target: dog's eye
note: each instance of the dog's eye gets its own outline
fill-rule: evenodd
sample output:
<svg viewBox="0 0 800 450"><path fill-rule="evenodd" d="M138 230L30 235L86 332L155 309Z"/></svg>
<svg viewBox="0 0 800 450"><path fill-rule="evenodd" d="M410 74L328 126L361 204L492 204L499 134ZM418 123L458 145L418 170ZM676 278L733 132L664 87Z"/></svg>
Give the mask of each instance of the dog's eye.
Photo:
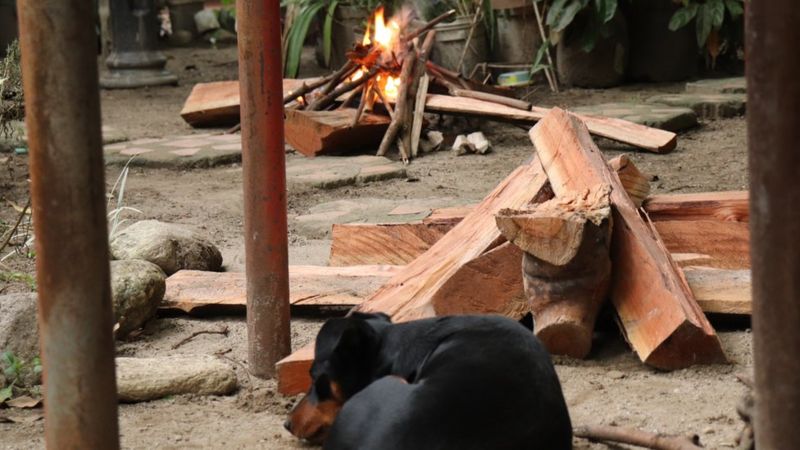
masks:
<svg viewBox="0 0 800 450"><path fill-rule="evenodd" d="M330 381L326 375L321 375L315 380L314 387L318 398L322 399L326 399L332 397Z"/></svg>

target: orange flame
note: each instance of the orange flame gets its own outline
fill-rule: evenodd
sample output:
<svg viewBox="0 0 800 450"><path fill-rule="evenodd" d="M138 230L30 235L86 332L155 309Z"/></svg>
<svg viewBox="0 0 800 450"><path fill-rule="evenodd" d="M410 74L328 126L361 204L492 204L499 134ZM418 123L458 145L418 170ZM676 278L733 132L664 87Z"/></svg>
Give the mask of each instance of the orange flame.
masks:
<svg viewBox="0 0 800 450"><path fill-rule="evenodd" d="M364 45L370 45L373 41L385 50L391 50L393 47L400 33L400 24L391 19L387 25L385 18L385 14L384 7L379 7L374 14L374 33L371 33L372 24L368 24L362 43Z"/></svg>

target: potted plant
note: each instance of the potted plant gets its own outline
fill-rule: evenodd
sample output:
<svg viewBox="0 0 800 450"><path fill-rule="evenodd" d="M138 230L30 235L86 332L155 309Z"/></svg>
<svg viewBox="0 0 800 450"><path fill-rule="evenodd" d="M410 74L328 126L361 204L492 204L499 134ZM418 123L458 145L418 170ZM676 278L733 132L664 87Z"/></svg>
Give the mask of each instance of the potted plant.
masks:
<svg viewBox="0 0 800 450"><path fill-rule="evenodd" d="M431 57L437 64L452 70L460 70L462 74L466 76L470 75L476 65L488 61L489 43L493 41L494 25L494 14L489 1L485 0L416 0L415 5L419 16L426 20L430 20L449 10L454 9L457 13L454 20L442 23L433 27L437 32Z"/></svg>
<svg viewBox="0 0 800 450"><path fill-rule="evenodd" d="M728 53L735 53L739 51L742 41L743 26L741 21L744 11L744 0L681 0L682 7L674 13L669 23L669 29L674 31L686 28L691 22L695 23L695 34L698 47L704 50L710 67L714 67L719 56Z"/></svg>
<svg viewBox="0 0 800 450"><path fill-rule="evenodd" d="M626 21L618 10L618 0L553 0L545 17L550 30L550 40L557 45L556 65L560 81L564 84L592 88L608 87L619 84L623 81L627 70L629 45Z"/></svg>

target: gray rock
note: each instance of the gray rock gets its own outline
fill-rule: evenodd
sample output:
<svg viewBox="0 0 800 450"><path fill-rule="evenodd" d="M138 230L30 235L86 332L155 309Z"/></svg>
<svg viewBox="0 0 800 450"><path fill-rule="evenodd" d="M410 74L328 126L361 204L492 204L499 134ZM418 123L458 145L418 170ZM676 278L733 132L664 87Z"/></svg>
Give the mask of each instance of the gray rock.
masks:
<svg viewBox="0 0 800 450"><path fill-rule="evenodd" d="M702 119L711 120L744 115L746 106L746 94L725 93L721 94L697 93L687 93L683 94L664 94L648 98L646 102L672 106L690 108Z"/></svg>
<svg viewBox="0 0 800 450"><path fill-rule="evenodd" d="M121 260L111 262L111 279L113 306L115 319L118 324L117 337L125 337L131 332L143 326L145 322L154 316L164 296L166 276L159 266L145 260Z"/></svg>
<svg viewBox="0 0 800 450"><path fill-rule="evenodd" d="M746 93L746 81L745 77L734 77L730 78L710 79L705 79L692 82L686 84L686 92L693 93L737 93L742 94Z"/></svg>
<svg viewBox="0 0 800 450"><path fill-rule="evenodd" d="M222 257L219 249L204 236L183 226L151 220L144 220L134 224L113 236L110 245L112 255L114 259L122 260L127 259L141 259L157 264L168 276L183 269L214 271L220 270L222 263Z"/></svg>
<svg viewBox="0 0 800 450"><path fill-rule="evenodd" d="M691 108L669 106L656 104L621 102L619 103L610 103L574 108L573 112L583 114L617 118L648 126L676 132L698 126L697 114Z"/></svg>
<svg viewBox="0 0 800 450"><path fill-rule="evenodd" d="M158 399L171 395L193 394L204 395L228 395L237 389L237 379L233 368L211 356L141 358L127 358L121 357L116 359L118 397L121 402L138 402Z"/></svg>
<svg viewBox="0 0 800 450"><path fill-rule="evenodd" d="M0 352L10 351L17 357L25 361L29 361L39 355L39 337L37 319L37 296L34 292L27 294L13 294L0 296Z"/></svg>

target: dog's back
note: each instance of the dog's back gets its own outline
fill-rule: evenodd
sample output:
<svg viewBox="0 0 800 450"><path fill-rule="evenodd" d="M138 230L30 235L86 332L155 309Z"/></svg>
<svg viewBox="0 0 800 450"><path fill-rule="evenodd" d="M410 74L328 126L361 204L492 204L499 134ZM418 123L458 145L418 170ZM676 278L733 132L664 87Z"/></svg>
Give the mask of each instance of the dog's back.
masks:
<svg viewBox="0 0 800 450"><path fill-rule="evenodd" d="M361 449L525 449L559 450L571 448L571 425L559 382L548 354L532 333L517 323L505 318L485 316L454 316L389 326L383 332L382 343L390 374L372 383L345 403L337 418L325 443L326 450Z"/></svg>

